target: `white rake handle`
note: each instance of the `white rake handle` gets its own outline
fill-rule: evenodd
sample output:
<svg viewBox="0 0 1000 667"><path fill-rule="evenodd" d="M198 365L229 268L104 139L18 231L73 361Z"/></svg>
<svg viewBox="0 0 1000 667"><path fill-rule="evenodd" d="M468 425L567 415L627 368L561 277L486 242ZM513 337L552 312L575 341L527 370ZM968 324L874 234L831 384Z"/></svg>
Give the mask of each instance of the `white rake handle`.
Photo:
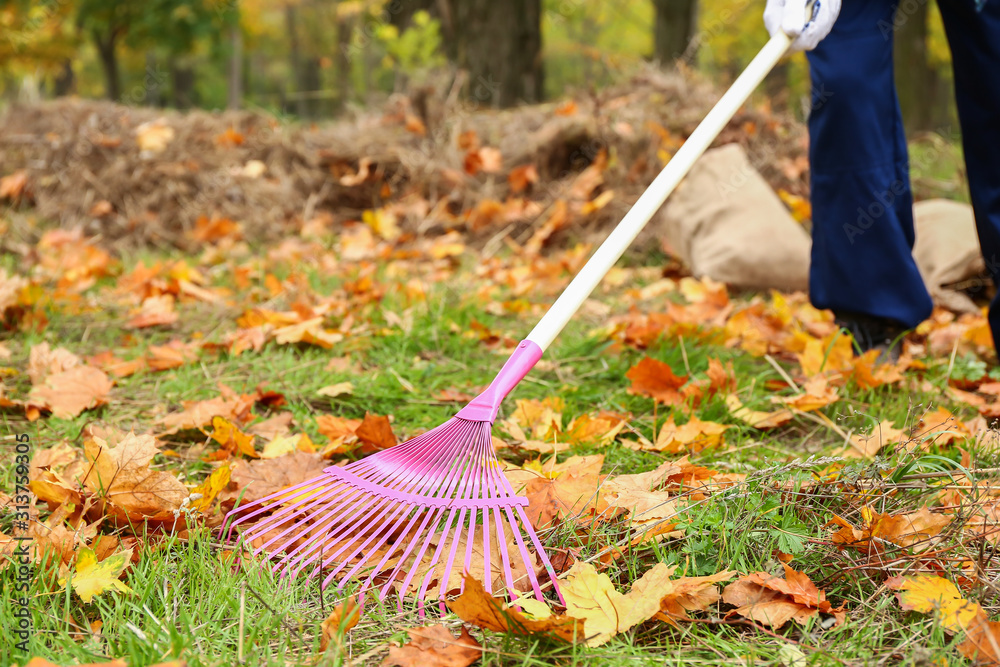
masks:
<svg viewBox="0 0 1000 667"><path fill-rule="evenodd" d="M692 167L787 50L791 39L783 32L778 31L761 50L707 115L555 302L527 337L544 351L560 332Z"/></svg>

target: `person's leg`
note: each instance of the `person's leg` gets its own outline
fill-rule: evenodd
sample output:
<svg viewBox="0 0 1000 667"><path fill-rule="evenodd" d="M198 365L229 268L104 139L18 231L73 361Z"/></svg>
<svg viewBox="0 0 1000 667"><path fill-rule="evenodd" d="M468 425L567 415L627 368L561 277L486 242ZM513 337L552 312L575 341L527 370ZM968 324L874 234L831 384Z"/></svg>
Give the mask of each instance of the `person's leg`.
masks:
<svg viewBox="0 0 1000 667"><path fill-rule="evenodd" d="M894 4L888 0L844 0L841 13L831 33L808 55L812 81L812 108L809 119L813 239L809 297L814 305L854 319L888 320L906 327L914 327L929 316L933 305L911 253L914 238L912 204L905 137L893 79L892 30Z"/></svg>
<svg viewBox="0 0 1000 667"><path fill-rule="evenodd" d="M978 12L975 0L948 0L938 3L951 49L957 102L972 203L985 264L995 283L1000 282L1000 0L988 0ZM995 344L1000 340L1000 293L991 304L989 318Z"/></svg>

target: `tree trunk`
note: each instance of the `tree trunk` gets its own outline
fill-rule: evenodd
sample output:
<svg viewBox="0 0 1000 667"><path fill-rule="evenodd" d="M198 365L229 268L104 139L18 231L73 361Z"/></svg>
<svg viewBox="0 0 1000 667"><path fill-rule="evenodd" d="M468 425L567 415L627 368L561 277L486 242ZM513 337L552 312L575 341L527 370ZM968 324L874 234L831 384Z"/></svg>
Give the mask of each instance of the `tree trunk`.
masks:
<svg viewBox="0 0 1000 667"><path fill-rule="evenodd" d="M293 93L297 115L301 118L307 117L308 108L305 97L297 93L303 92L301 64L301 52L297 26L297 13L295 5L286 5L285 10L286 28L289 47L289 61L291 69L291 80L295 89Z"/></svg>
<svg viewBox="0 0 1000 667"><path fill-rule="evenodd" d="M56 76L54 80L54 87L53 92L56 97L66 96L76 92L76 80L71 59L67 58L63 62L61 70Z"/></svg>
<svg viewBox="0 0 1000 667"><path fill-rule="evenodd" d="M655 7L654 40L654 58L664 65L672 63L684 55L695 33L697 12L697 0L653 0Z"/></svg>
<svg viewBox="0 0 1000 667"><path fill-rule="evenodd" d="M452 0L455 33L458 41L457 63L469 71L469 97L478 103L502 107L512 106L520 102L538 102L544 98L544 75L541 54L541 0L510 0L506 2L491 0Z"/></svg>
<svg viewBox="0 0 1000 667"><path fill-rule="evenodd" d="M117 100L121 97L120 80L116 50L117 35L116 30L112 28L104 37L95 30L92 35L98 53L105 79L105 93L107 98L111 100Z"/></svg>
<svg viewBox="0 0 1000 667"><path fill-rule="evenodd" d="M336 70L337 92L335 107L337 111L342 110L349 99L352 88L351 81L351 70L352 60L349 53L351 46L352 29L353 21L348 18L339 18L337 24L337 47Z"/></svg>
<svg viewBox="0 0 1000 667"><path fill-rule="evenodd" d="M173 104L176 109L187 109L193 106L194 102L194 85L195 77L193 68L189 64L179 63L172 61L170 66L173 82Z"/></svg>
<svg viewBox="0 0 1000 667"><path fill-rule="evenodd" d="M230 28L230 55L228 79L227 109L239 109L242 103L243 63L243 39L242 30L236 22Z"/></svg>
<svg viewBox="0 0 1000 667"><path fill-rule="evenodd" d="M929 61L927 46L929 9L930 0L924 0L912 4L916 7L908 12L898 8L895 21L894 40L894 65L896 86L907 134L929 130L933 125L937 75ZM907 9L912 6L907 2Z"/></svg>

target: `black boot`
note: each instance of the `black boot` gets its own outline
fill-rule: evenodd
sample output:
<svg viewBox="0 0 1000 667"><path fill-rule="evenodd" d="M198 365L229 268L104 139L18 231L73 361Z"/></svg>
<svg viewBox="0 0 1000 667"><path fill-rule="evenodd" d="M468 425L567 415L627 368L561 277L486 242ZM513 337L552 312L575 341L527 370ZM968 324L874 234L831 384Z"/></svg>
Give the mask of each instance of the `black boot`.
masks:
<svg viewBox="0 0 1000 667"><path fill-rule="evenodd" d="M903 334L907 331L907 327L891 319L875 317L859 313L847 311L835 311L835 323L852 334L856 345L862 354L872 349L878 349L882 352L877 359L877 363L893 363L897 361L901 353Z"/></svg>

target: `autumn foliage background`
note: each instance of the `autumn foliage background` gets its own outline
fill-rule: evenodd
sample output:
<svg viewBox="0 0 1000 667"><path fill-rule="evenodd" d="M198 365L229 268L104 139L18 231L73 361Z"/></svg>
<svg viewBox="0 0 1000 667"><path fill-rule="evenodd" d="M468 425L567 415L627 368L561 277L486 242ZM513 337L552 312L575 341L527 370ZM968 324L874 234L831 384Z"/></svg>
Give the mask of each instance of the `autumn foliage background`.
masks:
<svg viewBox="0 0 1000 667"><path fill-rule="evenodd" d="M559 340L508 400L494 428L494 444L560 576L565 605L522 598L517 607L486 592L504 585L494 568L455 574L446 612L421 617L408 596L358 605L352 589L322 594L314 582L284 583L217 533L228 510L420 434L449 418L483 387L765 38L754 2L525 3L538 11L491 18L486 2L443 3L116 3L0 3L5 109L0 131L0 412L4 421L0 495L0 664L359 664L444 665L591 662L825 664L1000 664L998 497L1000 376L986 319L941 309L907 336L898 363L854 353L851 339L801 293L740 291L688 273L653 227L612 271ZM739 142L797 221L809 229L807 142L799 102L806 94L804 62L796 57L782 66L717 141ZM958 151L947 132L925 133L954 114L946 96L908 108L917 197L966 198ZM922 34L925 86L940 92L948 74L936 13L921 8L902 28ZM29 651L6 649L15 629L18 538L29 538L31 634ZM537 55L506 79L475 51L508 48L514 28L538 32ZM19 433L31 439L27 517L21 517L14 444ZM687 21L679 37L659 28Z"/></svg>

